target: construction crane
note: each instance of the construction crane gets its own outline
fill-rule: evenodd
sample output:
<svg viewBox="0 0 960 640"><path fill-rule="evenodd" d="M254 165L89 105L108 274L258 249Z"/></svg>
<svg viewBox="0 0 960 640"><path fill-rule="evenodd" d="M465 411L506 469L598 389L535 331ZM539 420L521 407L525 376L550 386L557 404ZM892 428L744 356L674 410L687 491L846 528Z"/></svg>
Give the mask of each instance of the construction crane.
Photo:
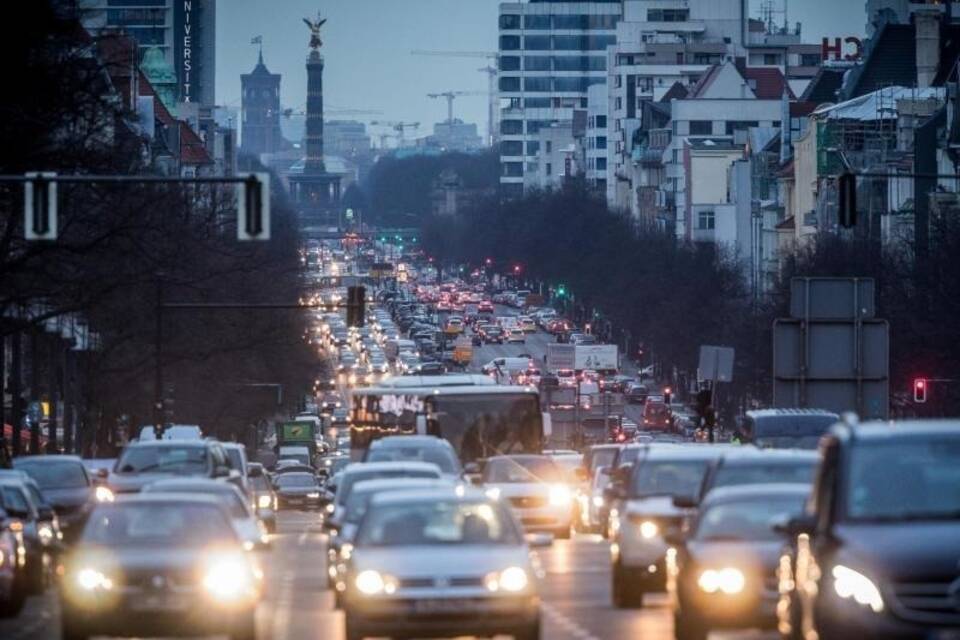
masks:
<svg viewBox="0 0 960 640"><path fill-rule="evenodd" d="M488 92L489 96L488 113L488 141L491 146L495 145L499 136L498 90L497 83L500 56L499 52L477 51L424 50L411 50L412 55L443 57L486 58L491 62L485 67L479 68L478 71L488 75Z"/></svg>
<svg viewBox="0 0 960 640"><path fill-rule="evenodd" d="M380 126L389 127L397 132L398 146L401 147L404 145L406 129L411 129L416 130L420 125L419 121L410 123L405 122L383 121L373 121L369 124L373 126Z"/></svg>
<svg viewBox="0 0 960 640"><path fill-rule="evenodd" d="M455 98L462 96L483 95L487 95L487 92L479 91L448 91L441 93L433 93L427 94L428 97L436 99L441 98L447 98L447 105L448 117L446 122L453 125L454 117L453 105Z"/></svg>
<svg viewBox="0 0 960 640"><path fill-rule="evenodd" d="M324 115L340 115L344 116L351 115L355 116L360 115L382 115L382 111L373 110L351 109L324 109ZM306 112L302 109L285 108L281 112L284 118L290 118L294 116L306 116Z"/></svg>

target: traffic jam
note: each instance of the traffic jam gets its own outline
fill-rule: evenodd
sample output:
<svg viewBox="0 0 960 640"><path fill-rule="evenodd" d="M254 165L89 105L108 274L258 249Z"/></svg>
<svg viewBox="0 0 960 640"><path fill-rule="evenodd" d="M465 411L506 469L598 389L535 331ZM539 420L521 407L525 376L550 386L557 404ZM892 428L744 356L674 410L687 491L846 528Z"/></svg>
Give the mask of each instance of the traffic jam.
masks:
<svg viewBox="0 0 960 640"><path fill-rule="evenodd" d="M358 247L339 240L309 240L302 246L303 310L310 317L304 341L317 355L318 368L297 414L279 416L254 447L207 438L201 425L145 426L114 460L45 455L17 457L0 475L0 615L12 621L29 619L31 600L56 600L60 638L226 635L237 640L290 637L311 629L331 639L510 636L517 639L618 637L662 633L684 640L757 636L799 640L860 637L960 639L960 423L948 422L859 423L854 417L800 409L756 409L734 428L718 425L701 392L672 389L583 324L578 325L536 291L490 278L481 270L442 279L429 261L412 254L387 279L370 276L370 263L382 264L387 246Z"/></svg>

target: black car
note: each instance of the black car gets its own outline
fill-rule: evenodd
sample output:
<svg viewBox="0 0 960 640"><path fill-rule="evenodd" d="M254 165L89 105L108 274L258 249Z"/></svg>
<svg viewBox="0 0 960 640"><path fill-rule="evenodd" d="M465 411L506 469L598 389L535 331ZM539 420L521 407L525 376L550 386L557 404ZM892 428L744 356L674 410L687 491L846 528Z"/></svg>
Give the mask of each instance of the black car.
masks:
<svg viewBox="0 0 960 640"><path fill-rule="evenodd" d="M666 533L665 539L677 552L666 556L667 587L674 613L675 636L677 640L705 640L711 629L775 628L778 597L777 569L784 538L773 529L774 522L784 522L802 512L804 502L810 492L810 484L768 484L717 488L707 496L690 530L684 534L678 529Z"/></svg>
<svg viewBox="0 0 960 640"><path fill-rule="evenodd" d="M174 476L188 476L212 478L222 478L235 484L243 491L245 490L243 479L238 471L232 468L227 454L221 443L209 440L159 440L130 443L121 453L114 471L109 478L109 487L114 494L133 493L139 492L146 484Z"/></svg>
<svg viewBox="0 0 960 640"><path fill-rule="evenodd" d="M157 493L121 496L113 503L102 503L94 509L74 550L66 557L60 591L60 615L63 640L79 640L98 635L163 637L226 634L235 640L253 640L256 636L255 611L262 594L262 574L252 554L245 550L223 502L214 495Z"/></svg>
<svg viewBox="0 0 960 640"><path fill-rule="evenodd" d="M741 450L730 452L713 462L708 469L700 489L698 501L702 501L711 490L721 487L755 484L784 483L795 483L808 484L812 482L819 459L817 452L802 450L780 450L758 449L744 446Z"/></svg>
<svg viewBox="0 0 960 640"><path fill-rule="evenodd" d="M11 527L19 531L24 547L24 573L19 576L23 580L22 587L29 595L42 593L49 583L54 553L49 542L45 541L39 509L22 481L11 477L0 478L0 507L6 514Z"/></svg>
<svg viewBox="0 0 960 640"><path fill-rule="evenodd" d="M14 468L24 472L36 481L43 495L44 501L56 511L59 526L66 541L71 542L77 537L93 503L96 489L95 483L80 458L76 456L58 455L56 456L29 456L19 457L14 460Z"/></svg>
<svg viewBox="0 0 960 640"><path fill-rule="evenodd" d="M25 555L26 551L22 535L16 529L15 520L10 518L4 509L0 508L0 618L13 617L20 613L28 596L28 588L26 572L26 567L19 563L16 559Z"/></svg>
<svg viewBox="0 0 960 640"><path fill-rule="evenodd" d="M484 330L482 334L483 341L487 344L503 344L505 337L505 332L498 326L492 326L489 328Z"/></svg>
<svg viewBox="0 0 960 640"><path fill-rule="evenodd" d="M785 636L799 638L802 629L824 640L859 637L875 639L900 638L955 638L960 630L960 563L960 420L836 425L820 443L821 459L808 512L786 525L793 541L792 552L781 559L779 625Z"/></svg>
<svg viewBox="0 0 960 640"><path fill-rule="evenodd" d="M308 509L317 509L321 507L324 501L324 493L316 476L312 473L298 472L278 474L274 480L274 486L277 498L277 507L282 510L291 508Z"/></svg>

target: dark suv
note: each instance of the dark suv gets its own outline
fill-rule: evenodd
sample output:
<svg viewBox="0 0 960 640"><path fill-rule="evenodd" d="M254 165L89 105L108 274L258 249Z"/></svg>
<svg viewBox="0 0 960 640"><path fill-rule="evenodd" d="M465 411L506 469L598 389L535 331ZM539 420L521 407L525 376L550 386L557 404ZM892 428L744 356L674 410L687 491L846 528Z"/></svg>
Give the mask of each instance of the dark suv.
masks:
<svg viewBox="0 0 960 640"><path fill-rule="evenodd" d="M779 625L786 637L853 638L953 638L960 627L960 420L837 425L821 441L821 461L807 513L784 525L793 540L792 549L781 559Z"/></svg>
<svg viewBox="0 0 960 640"><path fill-rule="evenodd" d="M231 468L229 458L222 444L212 440L162 440L131 443L123 450L109 479L109 487L116 494L138 492L147 484L174 476L180 477L187 476L224 479L232 482L244 491L243 479L238 471Z"/></svg>

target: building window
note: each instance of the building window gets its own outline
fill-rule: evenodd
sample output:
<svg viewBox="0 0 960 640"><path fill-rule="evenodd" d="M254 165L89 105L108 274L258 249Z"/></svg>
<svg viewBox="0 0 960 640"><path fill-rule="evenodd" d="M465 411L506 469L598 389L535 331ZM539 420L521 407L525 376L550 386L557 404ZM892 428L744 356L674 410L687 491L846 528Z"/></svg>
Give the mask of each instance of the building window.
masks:
<svg viewBox="0 0 960 640"><path fill-rule="evenodd" d="M648 22L683 22L689 19L689 9L649 9L647 13L647 18Z"/></svg>
<svg viewBox="0 0 960 640"><path fill-rule="evenodd" d="M610 30L615 29L620 16L612 14L604 14L602 15L591 15L587 16L587 29Z"/></svg>
<svg viewBox="0 0 960 640"><path fill-rule="evenodd" d="M619 111L622 110L623 105L622 102L622 97L618 96L615 100L615 109Z"/></svg>
<svg viewBox="0 0 960 640"><path fill-rule="evenodd" d="M596 137L596 149L607 149L607 137Z"/></svg>
<svg viewBox="0 0 960 640"><path fill-rule="evenodd" d="M703 230L715 230L715 212L712 210L702 210L698 212L698 229Z"/></svg>
<svg viewBox="0 0 960 640"><path fill-rule="evenodd" d="M800 66L820 66L822 59L820 53L815 53L813 54L801 54L800 59Z"/></svg>
<svg viewBox="0 0 960 640"><path fill-rule="evenodd" d="M513 92L520 91L520 78L512 76L499 77L499 88L501 92Z"/></svg>
<svg viewBox="0 0 960 640"><path fill-rule="evenodd" d="M725 128L727 136L733 136L735 131L758 127L759 123L756 121L727 121Z"/></svg>
<svg viewBox="0 0 960 640"><path fill-rule="evenodd" d="M523 141L501 141L500 152L502 156L523 156Z"/></svg>
<svg viewBox="0 0 960 640"><path fill-rule="evenodd" d="M523 177L524 169L522 162L504 162L502 165L503 177Z"/></svg>
<svg viewBox="0 0 960 640"><path fill-rule="evenodd" d="M607 116L603 115L597 115L596 118L596 128L607 128Z"/></svg>
<svg viewBox="0 0 960 640"><path fill-rule="evenodd" d="M607 167L607 162L606 158L601 157L596 159L596 171L606 171Z"/></svg>
<svg viewBox="0 0 960 640"><path fill-rule="evenodd" d="M524 80L524 90L530 92L550 92L552 89L552 78L546 77L526 77Z"/></svg>
<svg viewBox="0 0 960 640"><path fill-rule="evenodd" d="M552 71L551 59L549 56L524 56L524 71Z"/></svg>
<svg viewBox="0 0 960 640"><path fill-rule="evenodd" d="M587 28L587 15L555 15L553 18L553 28L559 30L563 29L570 30L583 30Z"/></svg>
<svg viewBox="0 0 960 640"><path fill-rule="evenodd" d="M523 135L523 120L503 120L500 124L500 133L504 135Z"/></svg>
<svg viewBox="0 0 960 640"><path fill-rule="evenodd" d="M764 60L763 65L780 65L780 54L764 54L763 59Z"/></svg>
<svg viewBox="0 0 960 640"><path fill-rule="evenodd" d="M520 36L507 35L509 36L500 36L500 51L514 51L520 49Z"/></svg>
<svg viewBox="0 0 960 640"><path fill-rule="evenodd" d="M500 16L499 24L501 30L515 30L521 28L521 16L514 14L506 14Z"/></svg>
<svg viewBox="0 0 960 640"><path fill-rule="evenodd" d="M550 36L524 36L524 49L529 51L544 50L551 50L551 40Z"/></svg>
<svg viewBox="0 0 960 640"><path fill-rule="evenodd" d="M552 164L547 162L546 167L546 175L548 176L552 175Z"/></svg>
<svg viewBox="0 0 960 640"><path fill-rule="evenodd" d="M500 56L499 67L500 71L520 71L520 56Z"/></svg>
<svg viewBox="0 0 960 640"><path fill-rule="evenodd" d="M526 15L524 18L524 28L530 30L549 30L551 27L551 17L548 15Z"/></svg>
<svg viewBox="0 0 960 640"><path fill-rule="evenodd" d="M712 135L712 121L690 121L689 125L690 129L690 135Z"/></svg>
<svg viewBox="0 0 960 640"><path fill-rule="evenodd" d="M539 153L540 145L540 141L530 141L526 143L526 156L537 156Z"/></svg>
<svg viewBox="0 0 960 640"><path fill-rule="evenodd" d="M549 154L550 153L552 153L552 141L548 140L545 143L545 152Z"/></svg>
<svg viewBox="0 0 960 640"><path fill-rule="evenodd" d="M524 98L524 106L531 109L536 108L551 108L551 98Z"/></svg>
<svg viewBox="0 0 960 640"><path fill-rule="evenodd" d="M545 128L549 128L554 122L550 120L528 120L527 123L527 131L528 135L536 135L541 129Z"/></svg>

